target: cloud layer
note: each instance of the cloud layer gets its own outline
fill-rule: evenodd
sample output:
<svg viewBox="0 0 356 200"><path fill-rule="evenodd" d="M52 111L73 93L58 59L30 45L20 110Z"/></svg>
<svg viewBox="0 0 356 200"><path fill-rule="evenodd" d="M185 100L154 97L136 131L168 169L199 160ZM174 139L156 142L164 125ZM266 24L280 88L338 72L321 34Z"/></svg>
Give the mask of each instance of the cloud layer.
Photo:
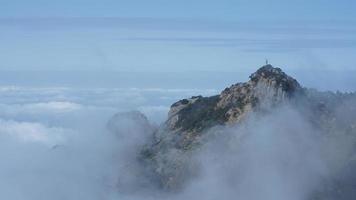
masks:
<svg viewBox="0 0 356 200"><path fill-rule="evenodd" d="M0 158L0 199L27 199L32 200L59 199L112 199L123 198L123 194L120 194L117 186L119 177L123 178L126 173L125 181L136 180L133 175L128 173L127 163L133 162L138 144L134 138L144 138L144 131L137 129L137 137L124 139L120 139L107 131L106 125L111 116L117 112L135 109L140 110L148 115L153 123L159 124L166 116L168 107L173 99L182 98L199 90L171 89L140 89L134 88L130 89L100 88L87 89L28 87L0 87L1 96L0 103ZM209 90L201 90L200 92L208 94ZM127 122L121 126L128 126Z"/></svg>

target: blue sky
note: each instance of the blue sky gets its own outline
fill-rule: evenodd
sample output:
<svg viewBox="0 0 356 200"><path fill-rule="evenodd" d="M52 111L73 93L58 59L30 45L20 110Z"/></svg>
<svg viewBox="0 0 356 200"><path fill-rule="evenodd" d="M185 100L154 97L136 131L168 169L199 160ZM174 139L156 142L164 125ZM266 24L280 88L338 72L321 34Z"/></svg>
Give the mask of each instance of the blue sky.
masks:
<svg viewBox="0 0 356 200"><path fill-rule="evenodd" d="M260 66L268 57L273 64L292 69L356 69L352 59L356 52L356 2L351 0L329 1L313 0L286 1L278 0L265 1L229 0L209 1L195 0L166 1L160 0L144 1L132 0L128 1L112 0L73 0L53 1L35 0L29 1L11 0L0 0L0 70L57 70L146 71L231 71L246 70Z"/></svg>
<svg viewBox="0 0 356 200"><path fill-rule="evenodd" d="M35 0L28 1L24 0L2 0L0 9L2 17L95 17L141 17L164 18L197 18L229 20L246 19L294 19L298 20L303 19L309 20L314 19L328 20L329 19L340 19L349 20L355 17L354 10L356 3L352 0L327 1L323 0L288 0L290 1L282 0L214 0L183 0L177 1L155 0L148 1L138 0L129 0L125 1L119 0L67 0L57 1Z"/></svg>

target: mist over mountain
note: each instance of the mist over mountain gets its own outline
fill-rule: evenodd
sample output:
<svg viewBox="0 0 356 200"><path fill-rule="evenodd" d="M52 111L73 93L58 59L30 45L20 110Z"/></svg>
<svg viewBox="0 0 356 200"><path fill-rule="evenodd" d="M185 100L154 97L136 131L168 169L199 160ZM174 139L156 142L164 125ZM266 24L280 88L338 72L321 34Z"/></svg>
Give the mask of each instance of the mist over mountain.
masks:
<svg viewBox="0 0 356 200"><path fill-rule="evenodd" d="M95 85L95 75L87 77L88 85L76 79L77 75L72 74L73 82L56 77L60 81L41 85L43 79L33 80L34 84L27 84L30 80L24 79L24 85L12 78L0 80L9 83L0 87L0 167L0 199L58 200L69 199L109 199L137 200L142 199L218 199L285 200L354 199L355 179L354 175L355 157L355 94L348 92L326 92L308 88L300 78L269 65L239 79L243 74L218 75L210 80L210 76L190 74L187 78L177 77L160 88L158 80L154 88L139 82L136 87L128 87L138 79L122 80ZM326 81L317 79L310 80L311 73L303 77L310 82ZM346 77L339 85L349 85ZM206 79L189 81L194 76ZM348 91L347 87L341 87L340 91ZM330 87L321 82L323 88ZM116 87L110 86L121 81ZM226 80L216 81L226 76ZM194 81L201 82L197 86ZM32 75L24 74L26 78Z"/></svg>
<svg viewBox="0 0 356 200"><path fill-rule="evenodd" d="M312 200L356 200L356 68L354 58L356 54L356 0L273 0L263 1L231 0L172 0L62 0L58 1L34 0L0 0L0 200Z"/></svg>
<svg viewBox="0 0 356 200"><path fill-rule="evenodd" d="M124 178L119 177L117 187L130 196L130 192L146 194L161 195L175 199L238 199L269 200L288 199L292 200L345 199L353 199L356 195L355 190L356 184L353 169L355 157L356 127L355 121L356 97L355 93L323 92L312 89L304 88L298 81L272 65L265 65L252 74L249 81L235 84L225 89L218 95L208 97L196 96L178 101L171 106L167 120L158 127L148 128L148 120L138 113L132 113L116 115L109 123L109 127L115 127L114 132L120 135L120 139L129 139L138 132L113 126L117 120L119 125L123 119L136 123L141 129L142 137L146 137L148 142L137 149L137 159L129 162L128 167L120 170L127 172ZM127 183L127 173L133 177Z"/></svg>

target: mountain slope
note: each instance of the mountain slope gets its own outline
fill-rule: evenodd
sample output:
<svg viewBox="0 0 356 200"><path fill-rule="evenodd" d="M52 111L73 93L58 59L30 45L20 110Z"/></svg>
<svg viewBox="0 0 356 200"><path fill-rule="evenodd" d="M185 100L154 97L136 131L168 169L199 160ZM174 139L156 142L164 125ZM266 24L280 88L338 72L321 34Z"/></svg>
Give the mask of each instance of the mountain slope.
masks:
<svg viewBox="0 0 356 200"><path fill-rule="evenodd" d="M270 65L265 65L252 74L248 82L235 84L225 89L218 95L208 97L196 96L178 101L172 105L168 115L168 119L154 132L152 141L146 145L141 152L139 159L149 176L162 188L170 190L179 190L200 173L200 165L194 156L211 141L222 139L229 131L229 127L236 131L250 122L252 116L257 119L272 115L281 108L286 107L292 108L296 118L301 117L303 122L308 128L308 134L320 133L316 141L321 149L327 149L323 153L324 158L335 157L340 157L337 164L331 158L326 166L332 168L333 178L327 178L319 189L313 193L313 199L322 199L324 195L340 197L335 191L344 189L353 195L354 181L347 179L345 175L339 176L344 170L354 166L355 155L354 151L356 131L356 95L352 93L343 93L321 92L311 89L304 88L293 78L284 73L280 68L276 68ZM334 141L345 141L342 147L334 146L343 150L333 152L333 147L328 147L329 143L334 143ZM285 129L290 132L286 136L297 130L290 130L286 126ZM282 109L282 113L290 111ZM329 153L336 154L329 157ZM335 184L335 177L339 178ZM294 128L299 130L299 126Z"/></svg>

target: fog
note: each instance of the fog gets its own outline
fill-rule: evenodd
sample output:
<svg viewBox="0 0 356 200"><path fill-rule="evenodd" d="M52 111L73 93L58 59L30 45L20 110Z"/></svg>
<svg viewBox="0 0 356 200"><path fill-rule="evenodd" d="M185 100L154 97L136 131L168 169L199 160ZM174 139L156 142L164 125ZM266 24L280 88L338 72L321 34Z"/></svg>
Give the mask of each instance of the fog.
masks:
<svg viewBox="0 0 356 200"><path fill-rule="evenodd" d="M159 124L166 116L170 103L184 96L189 96L199 92L209 96L214 92L210 90L178 89L145 89L129 88L125 89L109 88L85 88L77 89L65 87L33 87L8 86L0 88L1 97L0 102L0 158L0 199L7 199L111 199L119 196L117 185L119 177L126 173L123 169L127 161L132 161L135 157L134 152L138 149L138 145L143 143L144 133L139 127L135 132L143 136L123 140L108 131L106 126L109 119L116 113L121 111L138 110L146 114L153 124ZM126 130L131 128L125 123ZM126 177L130 179L135 177Z"/></svg>
<svg viewBox="0 0 356 200"><path fill-rule="evenodd" d="M191 186L187 188L187 199L194 199L198 198L211 199L243 199L266 200L300 200L307 199L313 190L328 173L327 163L323 159L321 155L322 148L322 142L319 134L295 109L288 107L282 107L265 116L253 114L243 124L227 128L219 127L224 134L207 145L197 158L201 164L202 171L199 177L191 183ZM198 191L207 191L202 193Z"/></svg>
<svg viewBox="0 0 356 200"><path fill-rule="evenodd" d="M356 51L356 0L325 1L321 0L276 0L262 1L228 0L211 1L201 0L182 0L178 1L70 0L51 1L39 0L0 0L0 200L191 200L201 199L214 200L356 200L356 136L356 94L347 94L356 90L356 76L354 62ZM300 101L267 109L271 102L260 106L267 110L257 113L249 113L240 124L213 127L198 133L189 133L188 137L204 141L201 145L188 146L190 152L174 144L177 135L171 134L161 148L158 136L169 134L162 129L172 104L180 100L200 95L205 96L216 95L233 84L248 81L250 74L266 63L279 67L287 74L295 78L304 87L333 92L315 93L315 102ZM245 102L238 101L227 114L224 108L215 113L212 107L202 114L204 126L196 127L195 113L186 120L191 127L199 129L216 122L209 115L238 115ZM285 99L284 90L290 90L290 83L279 85L275 94ZM179 174L179 187L170 188L163 185L175 178L172 174ZM211 98L197 105L199 111L209 106L217 98ZM279 74L275 79L267 80L268 84L274 86L281 83ZM155 153L149 151L154 144L160 147ZM257 100L253 95L248 100L253 106ZM251 87L242 87L241 91L249 93ZM188 173L175 173L182 167ZM307 94L316 90L302 90Z"/></svg>
<svg viewBox="0 0 356 200"><path fill-rule="evenodd" d="M144 175L142 167L137 160L138 151L149 141L152 131L130 119L118 122L115 134L107 128L108 121L114 114L124 111L137 110L145 114L153 125L157 126L165 120L170 105L180 99L200 94L206 96L217 94L221 88L208 87L200 89L191 84L191 89L165 86L160 88L100 87L94 88L58 86L39 87L34 84L33 86L4 86L0 88L0 199L7 199L52 200L75 199L100 200L123 199L202 199L303 200L310 196L321 182L331 176L337 167L334 163L343 156L347 156L350 150L347 140L322 140L320 134L300 112L287 105L263 115L253 113L243 123L236 126L213 128L223 133L219 138L207 131L208 143L193 155L191 163L198 167L198 173L188 181L180 191L172 193L157 188L152 180ZM339 148L339 152L333 152L335 147Z"/></svg>

